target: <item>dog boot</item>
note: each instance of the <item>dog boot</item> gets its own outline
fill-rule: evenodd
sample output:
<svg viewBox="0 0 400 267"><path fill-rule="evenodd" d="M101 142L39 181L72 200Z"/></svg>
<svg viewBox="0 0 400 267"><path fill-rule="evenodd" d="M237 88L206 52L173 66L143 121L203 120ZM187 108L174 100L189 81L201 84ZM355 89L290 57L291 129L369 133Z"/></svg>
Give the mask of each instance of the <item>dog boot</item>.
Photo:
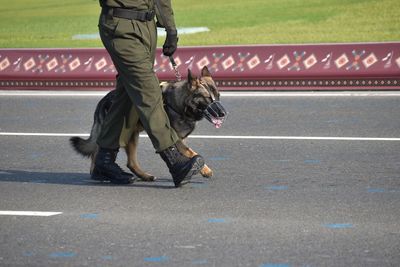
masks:
<svg viewBox="0 0 400 267"><path fill-rule="evenodd" d="M100 148L95 160L95 166L91 176L91 179L99 181L109 181L114 184L128 184L133 183L134 179L133 175L123 171L115 162L118 151L119 150L115 150Z"/></svg>
<svg viewBox="0 0 400 267"><path fill-rule="evenodd" d="M182 154L179 150L176 145L176 144L160 152L159 153L161 157L166 163L173 178L174 183L176 188L181 185L186 183L190 180L192 176L200 172L205 163L203 158L199 155L194 156L193 158L189 158Z"/></svg>

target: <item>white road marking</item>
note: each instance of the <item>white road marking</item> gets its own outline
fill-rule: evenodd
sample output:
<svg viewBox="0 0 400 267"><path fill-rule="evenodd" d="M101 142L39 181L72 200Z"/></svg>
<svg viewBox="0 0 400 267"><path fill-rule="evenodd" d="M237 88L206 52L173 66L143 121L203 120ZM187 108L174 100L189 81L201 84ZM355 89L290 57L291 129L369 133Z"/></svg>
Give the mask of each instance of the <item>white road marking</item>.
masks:
<svg viewBox="0 0 400 267"><path fill-rule="evenodd" d="M189 138L192 139L231 139L254 140L306 140L329 141L400 141L400 138L374 137L346 137L312 136L250 136L228 135L190 135ZM51 137L70 137L74 136L87 137L90 135L86 133L34 133L12 132L0 132L0 136L28 136ZM149 137L145 134L141 134L140 137Z"/></svg>
<svg viewBox="0 0 400 267"><path fill-rule="evenodd" d="M49 212L31 211L0 211L0 217L1 215L20 216L32 216L47 217L62 214L62 212Z"/></svg>
<svg viewBox="0 0 400 267"><path fill-rule="evenodd" d="M67 137L78 136L85 137L89 136L89 134L73 133L32 133L14 132L0 132L0 136L31 136L50 137Z"/></svg>
<svg viewBox="0 0 400 267"><path fill-rule="evenodd" d="M221 91L221 96L224 97L400 97L400 91L330 91L306 91L296 92L274 91L263 92L255 91L243 92L225 91ZM0 97L5 96L10 96L17 97L21 96L40 97L101 97L107 94L109 91L0 91Z"/></svg>
<svg viewBox="0 0 400 267"><path fill-rule="evenodd" d="M192 135L188 138L209 139L247 139L252 140L250 139L257 140L314 140L327 141L331 140L332 141L400 141L400 138L390 138L368 137L329 137L307 136L221 136L201 135Z"/></svg>
<svg viewBox="0 0 400 267"><path fill-rule="evenodd" d="M221 97L390 97L400 97L400 92L382 91L373 91L369 92L365 91L340 91L336 92L332 91L316 91L294 92L284 92L280 91L276 92L271 91L267 92L251 92L221 92Z"/></svg>
<svg viewBox="0 0 400 267"><path fill-rule="evenodd" d="M109 92L107 91L58 91L0 91L0 97L3 96L14 96L19 97L17 96L44 97L42 96L51 97L75 97L96 96L103 96L105 95Z"/></svg>

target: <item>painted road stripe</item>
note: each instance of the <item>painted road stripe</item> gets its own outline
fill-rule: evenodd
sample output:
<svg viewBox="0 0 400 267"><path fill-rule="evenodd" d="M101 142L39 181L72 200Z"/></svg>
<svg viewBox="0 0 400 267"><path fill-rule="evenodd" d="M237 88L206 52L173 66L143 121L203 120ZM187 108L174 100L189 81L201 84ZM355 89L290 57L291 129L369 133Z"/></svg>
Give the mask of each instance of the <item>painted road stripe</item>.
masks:
<svg viewBox="0 0 400 267"><path fill-rule="evenodd" d="M318 140L322 141L326 140L339 141L400 141L400 138L386 138L364 137L322 137L300 136L221 136L201 135L192 135L188 138L209 139L237 139L260 140Z"/></svg>
<svg viewBox="0 0 400 267"><path fill-rule="evenodd" d="M90 134L72 133L32 133L14 132L0 132L0 136L31 136L50 137L70 137L75 136L88 137L89 135Z"/></svg>
<svg viewBox="0 0 400 267"><path fill-rule="evenodd" d="M369 137L332 137L310 136L246 136L232 135L228 136L208 135L190 135L189 138L192 139L230 139L253 140L304 140L327 141L400 141L400 138L391 138ZM12 132L0 132L0 136L28 136L51 137L70 137L75 136L88 137L90 134L76 133L34 133ZM140 137L148 137L147 135L141 134Z"/></svg>
<svg viewBox="0 0 400 267"><path fill-rule="evenodd" d="M221 97L280 97L386 97L390 96L393 97L400 96L400 92L391 92L385 91L363 92L359 91L351 92L342 91L336 92L307 92L309 91L303 92L257 92L251 91L253 92L221 92Z"/></svg>
<svg viewBox="0 0 400 267"><path fill-rule="evenodd" d="M280 91L274 92L260 92L256 91L242 92L228 92L222 91L220 96L225 97L400 97L400 92L396 91L348 91L328 92L324 91L308 92L309 91L301 92L284 92ZM100 97L106 95L109 91L0 91L0 96L28 96L35 97L33 96L41 97L45 96L46 97Z"/></svg>
<svg viewBox="0 0 400 267"><path fill-rule="evenodd" d="M62 212L48 212L30 211L0 211L0 216L2 215L21 216L32 216L47 217L62 214Z"/></svg>

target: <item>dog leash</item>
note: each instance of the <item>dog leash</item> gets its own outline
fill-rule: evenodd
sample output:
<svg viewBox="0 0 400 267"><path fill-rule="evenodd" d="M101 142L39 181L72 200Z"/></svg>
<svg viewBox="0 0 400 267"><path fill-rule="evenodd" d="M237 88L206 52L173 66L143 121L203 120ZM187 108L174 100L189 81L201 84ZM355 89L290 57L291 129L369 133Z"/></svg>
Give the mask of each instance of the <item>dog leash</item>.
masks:
<svg viewBox="0 0 400 267"><path fill-rule="evenodd" d="M169 59L173 68L175 72L176 81L180 82L182 77L179 71L176 63L173 57L171 56L169 56Z"/></svg>

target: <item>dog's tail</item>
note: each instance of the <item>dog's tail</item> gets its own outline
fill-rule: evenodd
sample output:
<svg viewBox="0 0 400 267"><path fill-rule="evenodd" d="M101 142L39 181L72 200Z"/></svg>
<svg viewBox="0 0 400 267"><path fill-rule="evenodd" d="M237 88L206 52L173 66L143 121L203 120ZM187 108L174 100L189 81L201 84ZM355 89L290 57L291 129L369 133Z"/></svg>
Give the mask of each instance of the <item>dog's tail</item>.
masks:
<svg viewBox="0 0 400 267"><path fill-rule="evenodd" d="M77 153L81 154L82 156L89 157L96 151L97 147L97 146L96 142L92 142L92 140L88 139L84 139L80 137L75 136L75 137L70 138L70 141L71 145Z"/></svg>
<svg viewBox="0 0 400 267"><path fill-rule="evenodd" d="M114 91L112 91L101 99L97 105L94 115L94 123L93 123L90 135L88 139L84 139L80 137L76 136L70 138L70 143L72 147L73 147L75 151L83 156L88 157L92 156L97 150L98 147L96 142L98 137L100 133L101 127L104 121L106 115L112 103L112 99L114 95Z"/></svg>

